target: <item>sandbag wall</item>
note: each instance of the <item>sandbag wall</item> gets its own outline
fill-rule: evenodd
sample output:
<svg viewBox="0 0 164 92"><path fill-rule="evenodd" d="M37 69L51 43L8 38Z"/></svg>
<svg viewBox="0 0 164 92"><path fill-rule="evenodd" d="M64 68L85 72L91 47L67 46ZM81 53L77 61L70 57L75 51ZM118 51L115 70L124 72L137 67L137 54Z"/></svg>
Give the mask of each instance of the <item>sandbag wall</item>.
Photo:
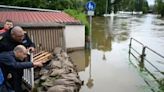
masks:
<svg viewBox="0 0 164 92"><path fill-rule="evenodd" d="M36 88L38 92L79 92L80 89L82 84L83 84L83 81L81 81L77 72L76 66L72 63L71 59L67 54L67 53L62 50L62 49L58 47L54 50L53 57L53 58L48 62L42 68L35 71L35 82Z"/></svg>

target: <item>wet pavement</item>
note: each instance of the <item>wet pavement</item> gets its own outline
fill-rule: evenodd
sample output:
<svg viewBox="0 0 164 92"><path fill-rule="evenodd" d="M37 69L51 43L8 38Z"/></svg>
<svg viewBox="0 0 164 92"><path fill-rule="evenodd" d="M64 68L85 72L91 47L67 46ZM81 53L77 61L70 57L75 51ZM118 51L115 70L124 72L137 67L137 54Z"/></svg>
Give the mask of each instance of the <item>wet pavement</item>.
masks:
<svg viewBox="0 0 164 92"><path fill-rule="evenodd" d="M129 49L129 42L131 37L132 37L138 40L144 44L148 46L159 53L164 55L164 41L163 43L164 37L164 21L160 19L158 19L156 15L147 14L149 15L137 16L127 16L129 17L115 16L106 18L102 17L95 17L93 20L92 43L92 47L91 51L87 50L85 50L73 52L69 54L72 58L75 64L78 68L80 77L84 81L84 85L81 89L80 92L155 92L160 90L159 85L155 82L151 76L150 76L145 72L141 72L138 66L137 68L136 68L134 63L129 61L128 53ZM164 69L164 63L161 58L158 60L153 61L160 69L162 72ZM151 57L150 61L151 60L155 60L153 59L159 57L151 54L146 57ZM137 47L136 47L138 51L141 48ZM132 62L136 60L132 58ZM163 78L163 76L161 77L159 78Z"/></svg>

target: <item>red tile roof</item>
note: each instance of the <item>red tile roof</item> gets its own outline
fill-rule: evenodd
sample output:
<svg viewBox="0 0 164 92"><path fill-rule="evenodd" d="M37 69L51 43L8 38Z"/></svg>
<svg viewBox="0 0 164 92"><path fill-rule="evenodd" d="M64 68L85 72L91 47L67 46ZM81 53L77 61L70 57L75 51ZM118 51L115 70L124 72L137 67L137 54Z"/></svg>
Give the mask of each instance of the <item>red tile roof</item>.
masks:
<svg viewBox="0 0 164 92"><path fill-rule="evenodd" d="M52 23L68 24L81 24L80 21L74 18L63 12L48 12L32 11L5 11L7 12L2 11L1 13L0 11L0 22L2 23L7 19L9 19L13 21L14 23L15 24L28 23L26 24L31 23L29 24L45 23L49 24Z"/></svg>

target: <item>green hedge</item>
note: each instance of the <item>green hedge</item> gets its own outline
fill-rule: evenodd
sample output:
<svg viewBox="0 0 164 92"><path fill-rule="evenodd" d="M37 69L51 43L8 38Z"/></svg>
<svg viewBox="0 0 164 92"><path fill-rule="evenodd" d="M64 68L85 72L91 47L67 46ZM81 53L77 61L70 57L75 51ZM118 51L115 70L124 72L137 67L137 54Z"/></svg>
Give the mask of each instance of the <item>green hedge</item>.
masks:
<svg viewBox="0 0 164 92"><path fill-rule="evenodd" d="M83 25L84 23L85 27L85 35L88 36L89 34L89 23L88 23L86 14L76 10L71 9L67 9L63 11L69 14L69 15L74 17L82 22Z"/></svg>

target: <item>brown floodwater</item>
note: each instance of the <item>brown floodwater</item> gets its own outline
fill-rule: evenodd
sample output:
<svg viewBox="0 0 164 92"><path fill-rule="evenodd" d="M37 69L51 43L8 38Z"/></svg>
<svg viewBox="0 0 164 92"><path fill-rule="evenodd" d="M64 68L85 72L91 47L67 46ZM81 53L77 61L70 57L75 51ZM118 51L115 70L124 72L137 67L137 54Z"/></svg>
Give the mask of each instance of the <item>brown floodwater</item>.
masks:
<svg viewBox="0 0 164 92"><path fill-rule="evenodd" d="M164 91L160 88L164 85L160 85L145 71L140 71L139 67L135 67L139 64L133 63L133 61L137 61L133 58L129 59L128 50L129 52L129 42L131 37L136 39L164 56L164 20L158 19L156 15L146 14L148 15L136 16L115 16L104 18L106 17L93 17L92 44L92 50L82 50L69 53L73 60L73 61L77 66L81 80L84 80L84 84L81 88L80 92L158 92L162 92ZM161 71L164 72L164 59L158 57L157 55L150 54L146 56L148 57ZM150 68L150 72L151 71L161 79L163 79L164 77L163 75L158 76L158 73L156 74L157 71L152 69L148 64L145 64L145 67ZM134 43L137 47L135 49L140 50L139 46Z"/></svg>

